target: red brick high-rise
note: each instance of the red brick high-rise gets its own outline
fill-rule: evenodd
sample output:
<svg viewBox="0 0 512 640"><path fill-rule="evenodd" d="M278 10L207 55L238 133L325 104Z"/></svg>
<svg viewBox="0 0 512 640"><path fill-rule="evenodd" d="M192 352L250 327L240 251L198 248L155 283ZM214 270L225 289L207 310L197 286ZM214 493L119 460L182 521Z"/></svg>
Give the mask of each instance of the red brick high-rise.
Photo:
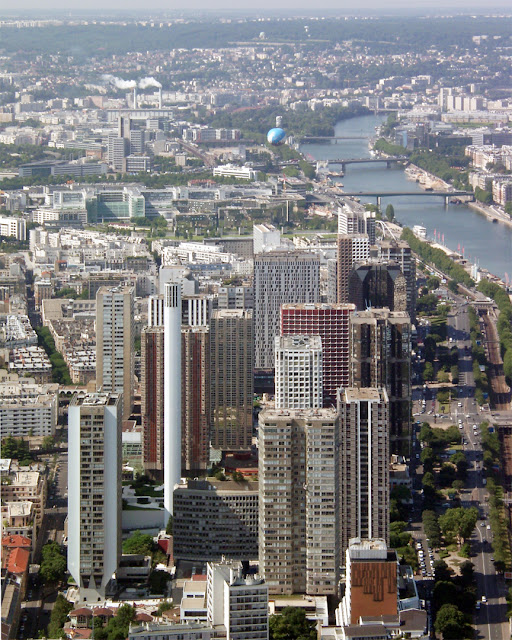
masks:
<svg viewBox="0 0 512 640"><path fill-rule="evenodd" d="M350 314L356 309L354 304L346 304L305 303L307 304L281 304L281 335L317 335L321 337L323 357L323 386L324 406L335 405L337 389L341 387L348 387L350 383L350 350L349 346L350 328Z"/></svg>

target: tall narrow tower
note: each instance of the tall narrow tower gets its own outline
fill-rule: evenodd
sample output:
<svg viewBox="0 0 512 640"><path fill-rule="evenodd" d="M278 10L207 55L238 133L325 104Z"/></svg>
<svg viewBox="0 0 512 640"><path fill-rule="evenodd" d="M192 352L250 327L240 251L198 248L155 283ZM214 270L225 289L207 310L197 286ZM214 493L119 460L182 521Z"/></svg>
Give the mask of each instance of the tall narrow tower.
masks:
<svg viewBox="0 0 512 640"><path fill-rule="evenodd" d="M69 524L68 568L80 589L80 602L97 602L105 598L105 588L118 566L121 555L121 419L122 407L120 394L78 392L71 401L68 414L69 440L68 482L69 486L68 515Z"/></svg>
<svg viewBox="0 0 512 640"><path fill-rule="evenodd" d="M179 483L181 475L181 350L181 282L172 282L165 285L164 300L164 511L165 525L173 510L173 493L175 484Z"/></svg>
<svg viewBox="0 0 512 640"><path fill-rule="evenodd" d="M96 384L97 390L107 393L122 393L122 420L128 419L132 411L134 380L134 352L133 348L134 332L134 315L133 311L134 297L133 287L125 286L123 287L102 287L98 290L96 298L96 332L97 336L96 353Z"/></svg>

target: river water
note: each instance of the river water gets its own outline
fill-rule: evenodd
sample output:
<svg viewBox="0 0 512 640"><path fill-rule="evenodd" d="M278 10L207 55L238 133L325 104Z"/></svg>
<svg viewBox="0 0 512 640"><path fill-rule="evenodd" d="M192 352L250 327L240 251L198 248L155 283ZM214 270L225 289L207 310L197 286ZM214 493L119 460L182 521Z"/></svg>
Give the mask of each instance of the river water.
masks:
<svg viewBox="0 0 512 640"><path fill-rule="evenodd" d="M412 228L416 223L425 226L429 237L434 238L434 230L444 235L444 245L455 251L464 249L464 256L472 262L476 262L494 274L504 279L506 272L512 279L512 228L499 223L494 224L476 211L465 205L444 205L444 198L404 196L381 199L383 212L388 203L393 203L396 218L403 224ZM372 115L355 118L338 123L335 128L335 136L365 136L365 139L339 141L335 144L303 144L300 150L318 160L340 158L344 159L370 157L368 140L376 135L375 127L383 122L384 118ZM423 191L416 182L407 179L402 166L398 166L387 169L384 164L347 165L344 177L340 179L346 191L382 190L387 191ZM366 198L368 202L375 203L375 198ZM339 169L334 165L333 170Z"/></svg>

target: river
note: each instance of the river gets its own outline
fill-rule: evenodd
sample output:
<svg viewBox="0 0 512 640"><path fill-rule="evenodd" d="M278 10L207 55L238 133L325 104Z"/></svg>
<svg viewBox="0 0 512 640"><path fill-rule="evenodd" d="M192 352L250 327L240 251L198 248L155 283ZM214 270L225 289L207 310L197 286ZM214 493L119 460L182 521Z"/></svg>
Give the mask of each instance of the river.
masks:
<svg viewBox="0 0 512 640"><path fill-rule="evenodd" d="M512 279L512 228L499 223L494 225L482 215L465 205L444 205L444 199L408 196L408 197L382 198L382 210L389 202L393 204L397 220L412 228L416 223L425 226L429 237L434 238L434 230L444 235L444 245L455 251L464 249L464 254L467 259L478 264L504 280L506 272ZM368 115L339 122L335 128L335 136L365 136L365 139L339 141L335 144L303 144L300 150L318 160L340 158L344 159L370 157L368 142L370 138L375 137L375 128L385 120L381 116ZM387 191L422 191L421 187L413 181L407 179L402 166L396 166L388 169L384 164L346 165L344 178L340 178L346 191L382 190ZM368 198L368 202L375 203L375 199Z"/></svg>

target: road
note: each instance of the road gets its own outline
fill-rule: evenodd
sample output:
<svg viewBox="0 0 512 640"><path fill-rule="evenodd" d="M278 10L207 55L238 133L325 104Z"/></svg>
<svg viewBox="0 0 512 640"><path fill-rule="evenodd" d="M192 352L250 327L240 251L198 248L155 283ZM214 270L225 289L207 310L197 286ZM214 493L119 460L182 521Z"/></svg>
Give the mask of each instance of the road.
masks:
<svg viewBox="0 0 512 640"><path fill-rule="evenodd" d="M450 294L452 308L447 319L447 335L450 346L456 345L459 353L459 380L457 397L450 402L450 414L442 416L436 398L436 385L416 387L413 393L413 410L418 421L440 426L458 425L462 435L464 449L469 465L466 487L461 494L462 507L476 506L479 510L480 518L472 538L472 561L475 566L475 574L478 598L486 597L487 602L480 605L480 609L475 612L475 637L485 640L504 640L510 638L506 613L505 585L503 579L496 574L492 558L492 533L488 524L488 493L485 488L482 473L482 453L479 424L484 420L492 417L489 411L482 411L474 399L473 361L471 355L470 330L467 300L460 296ZM421 451L419 442L413 436L412 472L417 464L417 473L412 474L414 489L420 489L422 468L419 461ZM421 514L415 509L414 514L413 533L415 540L422 544L426 558L428 558L427 545L421 522ZM422 585L427 596L430 581L427 576ZM430 564L426 562L426 572L430 572Z"/></svg>
<svg viewBox="0 0 512 640"><path fill-rule="evenodd" d="M64 524L67 514L67 479L68 475L67 462L67 451L59 453L55 476L55 482L50 485L47 506L38 538L38 543L36 553L36 562L40 562L40 551L42 546L51 539L62 545L64 534ZM25 600L22 604L22 613L20 617L20 626L17 637L21 639L38 638L40 631L46 630L49 623L51 612L57 596L57 591L48 592L43 585L31 577L28 586ZM47 463L52 459L49 455Z"/></svg>

